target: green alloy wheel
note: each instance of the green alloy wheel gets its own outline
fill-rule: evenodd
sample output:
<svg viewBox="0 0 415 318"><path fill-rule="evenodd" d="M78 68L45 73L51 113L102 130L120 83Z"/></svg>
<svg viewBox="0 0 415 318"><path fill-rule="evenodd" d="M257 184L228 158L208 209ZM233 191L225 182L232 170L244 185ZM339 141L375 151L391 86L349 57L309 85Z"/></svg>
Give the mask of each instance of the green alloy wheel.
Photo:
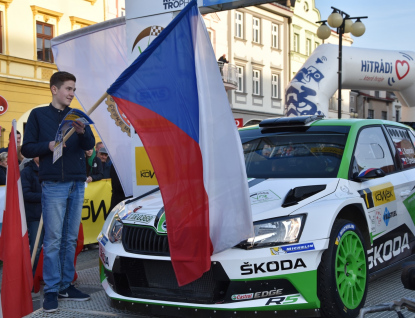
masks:
<svg viewBox="0 0 415 318"><path fill-rule="evenodd" d="M365 303L367 292L368 274L366 249L362 236L357 226L353 223L346 220L340 219L335 221L331 234L328 249L323 253L321 262L318 271L318 293L321 303L321 310L323 317L356 317Z"/></svg>

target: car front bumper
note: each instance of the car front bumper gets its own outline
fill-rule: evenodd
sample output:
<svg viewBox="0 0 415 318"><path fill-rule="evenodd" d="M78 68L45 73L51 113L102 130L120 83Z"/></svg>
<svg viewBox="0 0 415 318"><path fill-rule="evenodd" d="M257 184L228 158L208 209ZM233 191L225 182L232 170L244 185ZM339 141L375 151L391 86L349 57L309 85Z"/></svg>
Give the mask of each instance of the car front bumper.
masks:
<svg viewBox="0 0 415 318"><path fill-rule="evenodd" d="M288 251L280 247L245 250L233 248L211 256L211 269L196 281L181 287L177 283L172 265L169 257L133 254L124 251L121 244L100 243L100 267L102 284L113 307L131 310L146 314L173 316L215 316L252 317L257 314L263 317L271 316L286 317L318 317L320 304L317 295L317 268L323 252L327 247L328 240L317 240L319 241L290 245L300 247L293 251Z"/></svg>

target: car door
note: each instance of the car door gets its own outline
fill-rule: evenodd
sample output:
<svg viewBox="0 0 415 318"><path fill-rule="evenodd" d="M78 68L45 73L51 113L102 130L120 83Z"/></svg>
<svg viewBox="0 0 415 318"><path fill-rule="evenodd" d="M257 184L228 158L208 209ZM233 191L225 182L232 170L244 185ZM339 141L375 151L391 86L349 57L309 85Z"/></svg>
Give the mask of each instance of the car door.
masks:
<svg viewBox="0 0 415 318"><path fill-rule="evenodd" d="M368 251L368 263L370 272L376 271L387 266L396 261L410 255L410 249L408 244L408 240L411 232L407 227L402 226L402 210L403 200L402 193L406 193L408 186L404 172L400 170L394 158L392 146L388 142L385 130L380 126L370 126L362 128L357 138L354 153L352 167L354 176L364 176L366 171L373 169L381 169L385 172L386 176L367 180L357 184L357 190L364 202L364 207L368 215L370 235L373 245Z"/></svg>
<svg viewBox="0 0 415 318"><path fill-rule="evenodd" d="M415 227L414 223L415 219L415 150L414 145L415 137L412 131L408 128L389 125L385 127L389 135L396 153L395 157L400 169L405 177L405 184L399 194L400 198L398 202L398 210L403 212L398 214L400 224L405 224L410 229L412 233L415 233Z"/></svg>

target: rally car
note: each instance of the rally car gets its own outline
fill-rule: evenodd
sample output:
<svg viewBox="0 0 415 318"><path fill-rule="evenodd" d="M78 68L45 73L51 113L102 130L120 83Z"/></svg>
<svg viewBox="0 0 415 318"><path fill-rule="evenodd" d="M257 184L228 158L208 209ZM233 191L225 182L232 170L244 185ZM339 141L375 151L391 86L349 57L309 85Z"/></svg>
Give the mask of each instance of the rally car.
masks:
<svg viewBox="0 0 415 318"><path fill-rule="evenodd" d="M316 116L264 119L258 126L245 128L240 131L249 186L255 236L211 257L211 269L199 279L179 288L170 260L164 210L160 192L156 189L144 196L122 202L110 213L99 236L100 269L102 284L113 306L137 311L143 314L166 316L247 317L287 317L355 317L365 302L369 277L380 273L411 255L414 248L415 218L415 162L414 149L415 135L411 128L395 122L370 119L326 119Z"/></svg>

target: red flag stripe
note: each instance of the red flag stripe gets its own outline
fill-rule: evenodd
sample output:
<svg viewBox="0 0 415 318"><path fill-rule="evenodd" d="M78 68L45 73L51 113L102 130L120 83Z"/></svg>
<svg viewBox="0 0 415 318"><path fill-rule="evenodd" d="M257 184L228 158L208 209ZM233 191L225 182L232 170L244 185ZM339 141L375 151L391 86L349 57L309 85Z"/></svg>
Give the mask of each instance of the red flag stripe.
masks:
<svg viewBox="0 0 415 318"><path fill-rule="evenodd" d="M165 207L167 228L171 259L179 286L187 284L199 278L210 269L210 257L213 251L209 230L209 206L208 197L204 187L203 176L203 163L199 145L188 135L175 125L163 117L147 108L119 98L114 98L118 106L126 113L128 118L133 119L132 124L136 129L144 145L156 174Z"/></svg>
<svg viewBox="0 0 415 318"><path fill-rule="evenodd" d="M33 282L29 244L20 177L17 154L15 136L15 128L13 127L11 132L8 153L8 163L6 189L6 205L3 220L2 232L0 239L0 257L3 261L3 273L1 291L1 300L3 316L12 318L25 316L33 312L33 307L31 293Z"/></svg>

